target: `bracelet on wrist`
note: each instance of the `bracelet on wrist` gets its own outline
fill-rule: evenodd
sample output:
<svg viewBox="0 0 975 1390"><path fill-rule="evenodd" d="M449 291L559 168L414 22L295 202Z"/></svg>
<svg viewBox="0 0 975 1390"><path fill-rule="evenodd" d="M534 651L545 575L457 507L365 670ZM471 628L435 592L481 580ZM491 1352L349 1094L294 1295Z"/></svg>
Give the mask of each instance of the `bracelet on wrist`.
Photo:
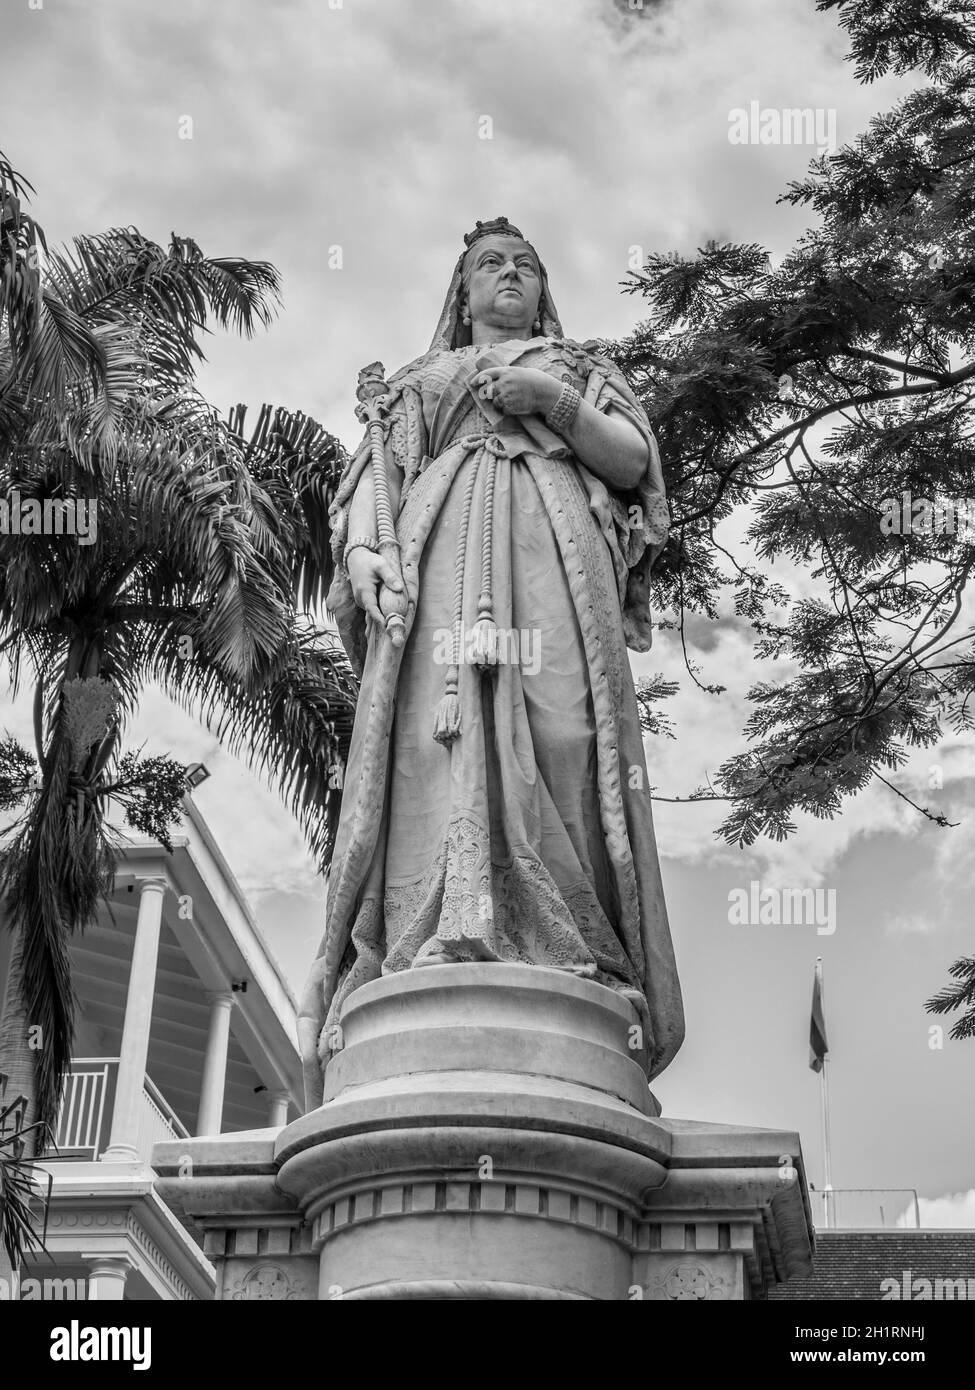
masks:
<svg viewBox="0 0 975 1390"><path fill-rule="evenodd" d="M343 567L347 569L349 556L355 548L365 548L374 553L378 553L378 541L376 537L360 535L351 537L345 547L342 561Z"/></svg>
<svg viewBox="0 0 975 1390"><path fill-rule="evenodd" d="M568 382L564 382L555 404L545 417L546 424L555 431L561 433L571 426L582 402L582 395Z"/></svg>

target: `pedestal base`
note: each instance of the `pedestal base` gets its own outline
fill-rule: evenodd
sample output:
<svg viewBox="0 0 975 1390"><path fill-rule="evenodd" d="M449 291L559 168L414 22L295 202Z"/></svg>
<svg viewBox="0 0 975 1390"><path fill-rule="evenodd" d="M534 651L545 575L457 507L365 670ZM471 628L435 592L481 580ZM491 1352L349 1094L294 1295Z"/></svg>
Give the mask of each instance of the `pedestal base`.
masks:
<svg viewBox="0 0 975 1390"><path fill-rule="evenodd" d="M343 1048L328 1067L324 1105L283 1129L158 1145L153 1160L164 1201L204 1225L206 1252L218 1267L218 1297L330 1299L738 1299L763 1296L770 1285L809 1270L812 1229L797 1135L662 1119L645 1081L645 1044L635 1008L616 992L563 972L528 966L466 963L409 971L371 983L351 995L341 1018Z"/></svg>

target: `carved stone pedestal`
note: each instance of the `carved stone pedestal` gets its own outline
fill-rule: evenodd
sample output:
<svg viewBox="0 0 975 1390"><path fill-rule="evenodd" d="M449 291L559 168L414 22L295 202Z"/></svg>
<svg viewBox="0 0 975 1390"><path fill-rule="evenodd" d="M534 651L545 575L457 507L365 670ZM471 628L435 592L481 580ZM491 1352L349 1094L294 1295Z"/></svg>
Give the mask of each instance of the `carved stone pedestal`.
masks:
<svg viewBox="0 0 975 1390"><path fill-rule="evenodd" d="M417 968L367 985L350 997L341 1019L343 1048L327 1070L325 1104L283 1129L158 1145L153 1159L164 1200L205 1227L205 1250L218 1269L218 1297L329 1299L739 1299L763 1296L770 1286L810 1268L811 1224L797 1135L662 1119L646 1084L639 1017L628 1001L605 987L544 967L478 964Z"/></svg>

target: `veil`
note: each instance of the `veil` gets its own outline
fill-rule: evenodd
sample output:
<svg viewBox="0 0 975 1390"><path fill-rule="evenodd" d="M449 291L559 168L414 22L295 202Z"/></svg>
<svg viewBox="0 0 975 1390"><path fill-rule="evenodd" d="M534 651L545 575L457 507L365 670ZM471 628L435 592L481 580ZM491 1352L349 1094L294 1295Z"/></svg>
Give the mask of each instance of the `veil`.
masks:
<svg viewBox="0 0 975 1390"><path fill-rule="evenodd" d="M477 222L474 230L465 235L465 248L456 262L443 308L429 351L450 350L471 344L471 327L461 322L460 307L463 264L470 249L478 241L487 235L505 235L525 240L524 235L503 216L488 222ZM564 334L552 297L545 268L533 246L538 263L542 288L539 305L540 328L532 336L563 338Z"/></svg>

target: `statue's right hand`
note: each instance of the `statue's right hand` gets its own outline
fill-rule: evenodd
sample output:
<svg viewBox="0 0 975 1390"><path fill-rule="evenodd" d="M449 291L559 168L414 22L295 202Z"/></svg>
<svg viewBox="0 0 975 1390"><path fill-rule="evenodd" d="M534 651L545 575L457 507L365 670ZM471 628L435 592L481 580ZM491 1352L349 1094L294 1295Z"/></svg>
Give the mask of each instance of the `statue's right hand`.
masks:
<svg viewBox="0 0 975 1390"><path fill-rule="evenodd" d="M384 584L396 592L401 592L403 588L402 582L391 565L381 556L362 547L356 547L348 556L348 573L355 603L384 628L385 618L380 610L378 600L380 587Z"/></svg>

